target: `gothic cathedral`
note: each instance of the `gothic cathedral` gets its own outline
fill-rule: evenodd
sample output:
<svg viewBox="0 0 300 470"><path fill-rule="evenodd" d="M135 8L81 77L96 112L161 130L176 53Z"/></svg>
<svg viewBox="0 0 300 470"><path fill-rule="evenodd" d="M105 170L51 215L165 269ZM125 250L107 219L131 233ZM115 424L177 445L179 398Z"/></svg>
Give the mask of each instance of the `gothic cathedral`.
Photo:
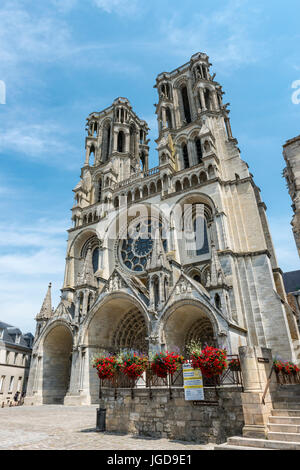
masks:
<svg viewBox="0 0 300 470"><path fill-rule="evenodd" d="M107 109L90 114L87 120L86 155L79 182L74 189L75 202L72 211L73 226L69 230L64 281L60 304L52 310L50 284L40 312L36 317L37 325L26 400L28 404L58 403L73 404L98 403L98 378L92 366L92 357L102 351L115 352L123 348L146 352L179 349L183 352L191 340L228 349L228 353L235 354L240 345L268 347L283 359L300 362L299 335L295 316L288 304L269 229L265 205L246 163L241 158L237 140L233 137L230 124L228 104L223 104L223 90L210 71L211 65L207 54L197 53L185 64L170 72L158 75L155 86L158 93L157 115L159 135L156 141L159 163L156 168L149 168L148 125L135 114L128 99L119 97ZM198 232L201 243L190 244L185 235ZM183 224L177 215L181 210L184 215Z"/></svg>

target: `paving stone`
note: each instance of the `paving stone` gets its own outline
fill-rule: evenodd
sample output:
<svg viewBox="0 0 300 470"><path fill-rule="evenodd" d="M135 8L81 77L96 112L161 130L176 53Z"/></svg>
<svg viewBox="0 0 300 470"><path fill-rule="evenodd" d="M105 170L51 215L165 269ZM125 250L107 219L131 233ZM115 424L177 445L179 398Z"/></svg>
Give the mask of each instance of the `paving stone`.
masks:
<svg viewBox="0 0 300 470"><path fill-rule="evenodd" d="M95 431L96 419L96 406L90 406L70 407L58 405L46 405L37 407L27 406L0 409L0 450L7 450L109 450L213 450L214 444L201 445L190 442L185 442L163 438L151 438L113 433L100 433Z"/></svg>

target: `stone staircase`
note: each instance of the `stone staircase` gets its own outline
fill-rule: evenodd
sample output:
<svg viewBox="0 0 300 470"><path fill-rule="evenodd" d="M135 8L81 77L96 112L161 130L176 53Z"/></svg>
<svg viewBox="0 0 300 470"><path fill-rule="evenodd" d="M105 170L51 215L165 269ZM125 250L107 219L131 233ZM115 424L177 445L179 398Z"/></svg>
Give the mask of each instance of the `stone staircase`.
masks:
<svg viewBox="0 0 300 470"><path fill-rule="evenodd" d="M300 450L300 385L279 386L274 396L273 408L267 424L267 439L258 439L247 437L231 437L223 444L214 447L215 450Z"/></svg>

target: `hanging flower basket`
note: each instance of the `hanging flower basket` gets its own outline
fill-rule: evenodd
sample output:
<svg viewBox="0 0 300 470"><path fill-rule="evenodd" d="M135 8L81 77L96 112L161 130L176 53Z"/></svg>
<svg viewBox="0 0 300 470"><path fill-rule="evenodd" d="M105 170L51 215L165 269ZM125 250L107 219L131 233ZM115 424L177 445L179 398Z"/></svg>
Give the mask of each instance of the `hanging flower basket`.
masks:
<svg viewBox="0 0 300 470"><path fill-rule="evenodd" d="M240 363L239 359L238 358L236 359L232 359L228 364L228 368L232 371L236 371L236 372L241 370Z"/></svg>
<svg viewBox="0 0 300 470"><path fill-rule="evenodd" d="M222 374L227 367L226 355L226 351L214 347L206 346L201 352L197 351L191 351L191 355L192 367L195 369L200 369L203 375L207 378L211 378L222 375Z"/></svg>
<svg viewBox="0 0 300 470"><path fill-rule="evenodd" d="M157 353L153 358L151 365L151 369L153 373L157 376L161 378L165 378L169 375L173 375L178 368L180 364L183 364L184 360L183 356L176 354L172 352L170 354L167 350L166 352Z"/></svg>
<svg viewBox="0 0 300 470"><path fill-rule="evenodd" d="M96 357L93 361L93 367L97 369L97 373L99 378L102 380L112 380L118 370L120 370L120 364L115 356L99 356L101 357Z"/></svg>
<svg viewBox="0 0 300 470"><path fill-rule="evenodd" d="M129 379L136 380L141 377L143 373L146 369L148 364L148 359L145 355L140 355L134 352L127 353L122 353L122 371Z"/></svg>

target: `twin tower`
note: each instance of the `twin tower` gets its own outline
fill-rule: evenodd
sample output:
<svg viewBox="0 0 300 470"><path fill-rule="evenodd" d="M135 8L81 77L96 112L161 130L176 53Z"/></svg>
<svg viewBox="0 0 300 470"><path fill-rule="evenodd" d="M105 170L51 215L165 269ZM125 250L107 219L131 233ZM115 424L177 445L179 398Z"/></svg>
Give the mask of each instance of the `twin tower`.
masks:
<svg viewBox="0 0 300 470"><path fill-rule="evenodd" d="M155 85L159 98L156 106L159 134L156 141L159 165L149 169L148 124L136 115L127 99L119 98L103 111L90 114L87 120L86 155L79 182L73 190L75 198L72 214L73 226L69 229L65 273L60 304L52 309L50 286L41 310L36 317L37 325L27 395L27 403L58 403L79 404L96 403L98 399L98 379L91 363L93 357L103 351L113 352L128 348L144 352L179 349L184 353L187 344L193 341L225 348L234 355L242 345L268 347L283 359L298 362L300 357L299 334L295 315L288 303L274 249L266 215L266 207L246 163L242 159L230 126L228 103L224 105L222 88L210 71L211 65L207 54L197 53L185 64L172 71L159 74ZM188 246L183 236L188 230L196 236L201 232L202 246L194 248ZM176 211L188 206L184 227L177 223ZM162 228L167 214L170 229L165 237ZM123 224L124 211L127 216L128 227ZM120 227L112 237L114 223ZM199 204L203 209L201 217L197 211Z"/></svg>

